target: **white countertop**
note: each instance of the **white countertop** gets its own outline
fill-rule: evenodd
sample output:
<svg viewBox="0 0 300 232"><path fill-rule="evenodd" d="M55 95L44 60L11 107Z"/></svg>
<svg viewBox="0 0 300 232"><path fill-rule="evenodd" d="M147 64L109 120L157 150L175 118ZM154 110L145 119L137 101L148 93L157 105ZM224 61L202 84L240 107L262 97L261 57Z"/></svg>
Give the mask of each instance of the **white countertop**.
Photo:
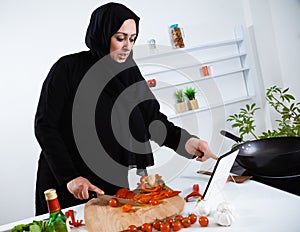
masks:
<svg viewBox="0 0 300 232"><path fill-rule="evenodd" d="M254 181L250 180L240 184L230 182L225 185L219 200L215 204L222 201L226 201L234 206L238 214L237 220L232 226L228 227L217 226L211 213L208 217L210 221L209 226L205 228L205 231L228 231L233 232L248 231L263 232L270 231L275 232L279 231L300 232L300 197L274 188ZM192 191L193 184L199 184L201 193L203 193L209 177L195 173L198 168L191 163L187 169L176 178L169 183L167 183L171 188L182 191L181 196L183 197ZM0 232L5 231L10 229L14 226L21 223L30 223L33 219L38 220L46 219L49 215L42 215L38 217L30 218L0 226ZM189 228L180 230L190 232L204 231L197 222ZM196 202L190 202L186 204L183 214L187 214L193 212ZM77 212L76 219L83 219L83 211L84 205L80 205L72 208ZM86 231L84 227L72 229L72 231ZM212 210L216 208L212 204Z"/></svg>

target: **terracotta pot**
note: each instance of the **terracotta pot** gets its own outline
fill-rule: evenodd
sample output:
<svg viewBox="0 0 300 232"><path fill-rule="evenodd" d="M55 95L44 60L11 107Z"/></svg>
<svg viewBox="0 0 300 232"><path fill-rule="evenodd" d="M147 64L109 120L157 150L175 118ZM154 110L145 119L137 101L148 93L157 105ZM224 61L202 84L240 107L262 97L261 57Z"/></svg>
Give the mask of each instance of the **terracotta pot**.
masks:
<svg viewBox="0 0 300 232"><path fill-rule="evenodd" d="M199 108L198 102L197 99L192 99L194 100L189 100L187 103L189 111L190 110L194 110Z"/></svg>
<svg viewBox="0 0 300 232"><path fill-rule="evenodd" d="M180 102L182 103L176 103L175 108L176 106L176 111L177 113L181 113L187 111L187 107L185 102Z"/></svg>

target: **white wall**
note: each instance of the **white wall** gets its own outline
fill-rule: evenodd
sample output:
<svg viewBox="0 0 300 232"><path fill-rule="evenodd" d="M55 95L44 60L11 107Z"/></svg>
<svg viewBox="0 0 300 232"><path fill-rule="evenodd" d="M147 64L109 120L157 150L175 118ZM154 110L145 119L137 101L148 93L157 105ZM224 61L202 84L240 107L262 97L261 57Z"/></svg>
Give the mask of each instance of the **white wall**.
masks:
<svg viewBox="0 0 300 232"><path fill-rule="evenodd" d="M286 1L274 0L269 0L270 8L271 12L275 38L278 54L279 64L281 71L281 75L283 83L283 86L288 87L298 100L300 99L299 81L300 77L299 73L300 57L300 23L299 25L300 17L300 0L290 0Z"/></svg>
<svg viewBox="0 0 300 232"><path fill-rule="evenodd" d="M299 75L297 69L300 63L300 27L298 22L300 21L300 0L289 0L285 1L275 0L267 0L263 1L257 0L244 0L244 8L247 13L247 23L252 29L253 34L257 51L257 59L261 74L260 86L257 86L257 89L264 90L274 85L284 88L290 87L290 92L295 96L297 101L300 101L299 81ZM279 117L276 112L268 105L264 108L266 112L265 116L267 128L276 127L275 119ZM265 92L259 91L263 94Z"/></svg>
<svg viewBox="0 0 300 232"><path fill-rule="evenodd" d="M34 215L34 189L38 155L40 150L33 133L33 120L42 83L53 63L62 55L79 51L85 49L84 38L90 15L97 6L106 1L55 0L46 2L34 0L21 1L15 0L1 0L0 5L0 52L0 76L1 80L0 91L0 104L1 108L0 119L0 174L1 192L0 199L1 211L0 224L6 223ZM135 11L141 18L141 30L137 45L145 44L150 38L155 38L158 43L169 45L167 27L173 23L178 23L184 27L185 32L188 36L186 42L187 46L213 41L232 36L233 28L237 25L245 25L253 28L258 57L257 63L262 68L257 70L258 76L254 83L258 95L264 95L259 86L261 76L266 87L271 84L290 86L300 99L298 88L299 84L297 65L299 61L299 0L288 0L284 1L276 0L225 0L192 0L184 2L178 0L168 1L155 0L148 2L136 0L121 1ZM227 112L232 113L238 110L240 105L228 107ZM209 127L202 131L203 138L210 138ZM214 147L215 151L221 148ZM225 123L220 121L221 125Z"/></svg>

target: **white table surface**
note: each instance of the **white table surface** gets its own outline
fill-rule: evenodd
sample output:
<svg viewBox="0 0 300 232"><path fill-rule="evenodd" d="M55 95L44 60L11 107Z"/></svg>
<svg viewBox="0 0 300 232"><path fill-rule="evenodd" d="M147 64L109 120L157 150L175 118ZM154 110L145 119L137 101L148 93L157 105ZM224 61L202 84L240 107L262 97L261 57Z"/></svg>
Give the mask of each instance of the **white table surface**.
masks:
<svg viewBox="0 0 300 232"><path fill-rule="evenodd" d="M208 227L204 228L197 223L186 229L180 231L193 232L202 231L228 231L233 232L248 231L263 232L270 231L275 232L279 231L300 232L300 197L280 190L257 182L249 180L241 184L232 183L232 182L226 184L219 199L214 204L224 201L228 202L235 207L238 215L235 223L229 227L223 227L216 224L213 217L213 211L208 217L210 222ZM209 177L195 173L198 168L191 163L187 169L176 178L168 183L171 188L182 191L181 196L183 197L191 192L193 184L199 184L201 194L204 191ZM43 215L33 218L29 218L12 223L0 226L0 232L5 231L10 229L17 224L28 223L34 220L39 220L46 219L49 215ZM84 204L70 208L76 211L75 219L84 219L83 211ZM196 202L188 202L182 214L187 214L193 212ZM85 226L73 229L72 232L81 232L86 231ZM212 204L212 211L216 208Z"/></svg>

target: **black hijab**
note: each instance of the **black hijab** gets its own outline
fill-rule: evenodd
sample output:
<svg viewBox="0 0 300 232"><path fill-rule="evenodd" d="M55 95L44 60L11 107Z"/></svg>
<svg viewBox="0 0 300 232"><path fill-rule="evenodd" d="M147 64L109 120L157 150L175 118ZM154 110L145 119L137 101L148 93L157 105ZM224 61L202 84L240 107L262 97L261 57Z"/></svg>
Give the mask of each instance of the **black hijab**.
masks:
<svg viewBox="0 0 300 232"><path fill-rule="evenodd" d="M139 22L140 18L133 12L125 6L121 4L117 3L108 3L101 6L94 11L91 16L90 23L88 27L85 40L86 44L89 49L97 54L99 58L101 58L109 54L110 48L110 40L113 35L118 31L124 22L129 19L133 19L136 24L136 38L137 38L139 30L138 31L139 26Z"/></svg>
<svg viewBox="0 0 300 232"><path fill-rule="evenodd" d="M132 57L132 52L124 63L118 63L109 57L110 45L111 38L121 27L125 20L132 19L136 22L136 33L138 36L139 17L129 9L123 5L118 3L108 3L96 9L92 14L86 35L86 44L95 55L100 59L107 59L106 65L99 76L108 75L115 73L114 78L110 80L100 95L97 105L95 115L95 122L98 136L106 152L117 162L125 166L136 167L139 169L143 169L154 164L153 157L149 140L150 135L142 113L138 104L131 112L128 124L133 138L142 143L144 147L142 153L137 153L130 149L122 147L116 138L112 129L112 122L118 129L117 133L121 135L123 143L129 144L128 148L133 144L130 137L125 133L126 125L121 123L122 119L132 100L139 95L152 94L147 85ZM121 99L121 106L117 110L117 114L120 120L112 120L112 109L119 95L131 86L130 94ZM139 88L132 86L138 83L139 83Z"/></svg>

